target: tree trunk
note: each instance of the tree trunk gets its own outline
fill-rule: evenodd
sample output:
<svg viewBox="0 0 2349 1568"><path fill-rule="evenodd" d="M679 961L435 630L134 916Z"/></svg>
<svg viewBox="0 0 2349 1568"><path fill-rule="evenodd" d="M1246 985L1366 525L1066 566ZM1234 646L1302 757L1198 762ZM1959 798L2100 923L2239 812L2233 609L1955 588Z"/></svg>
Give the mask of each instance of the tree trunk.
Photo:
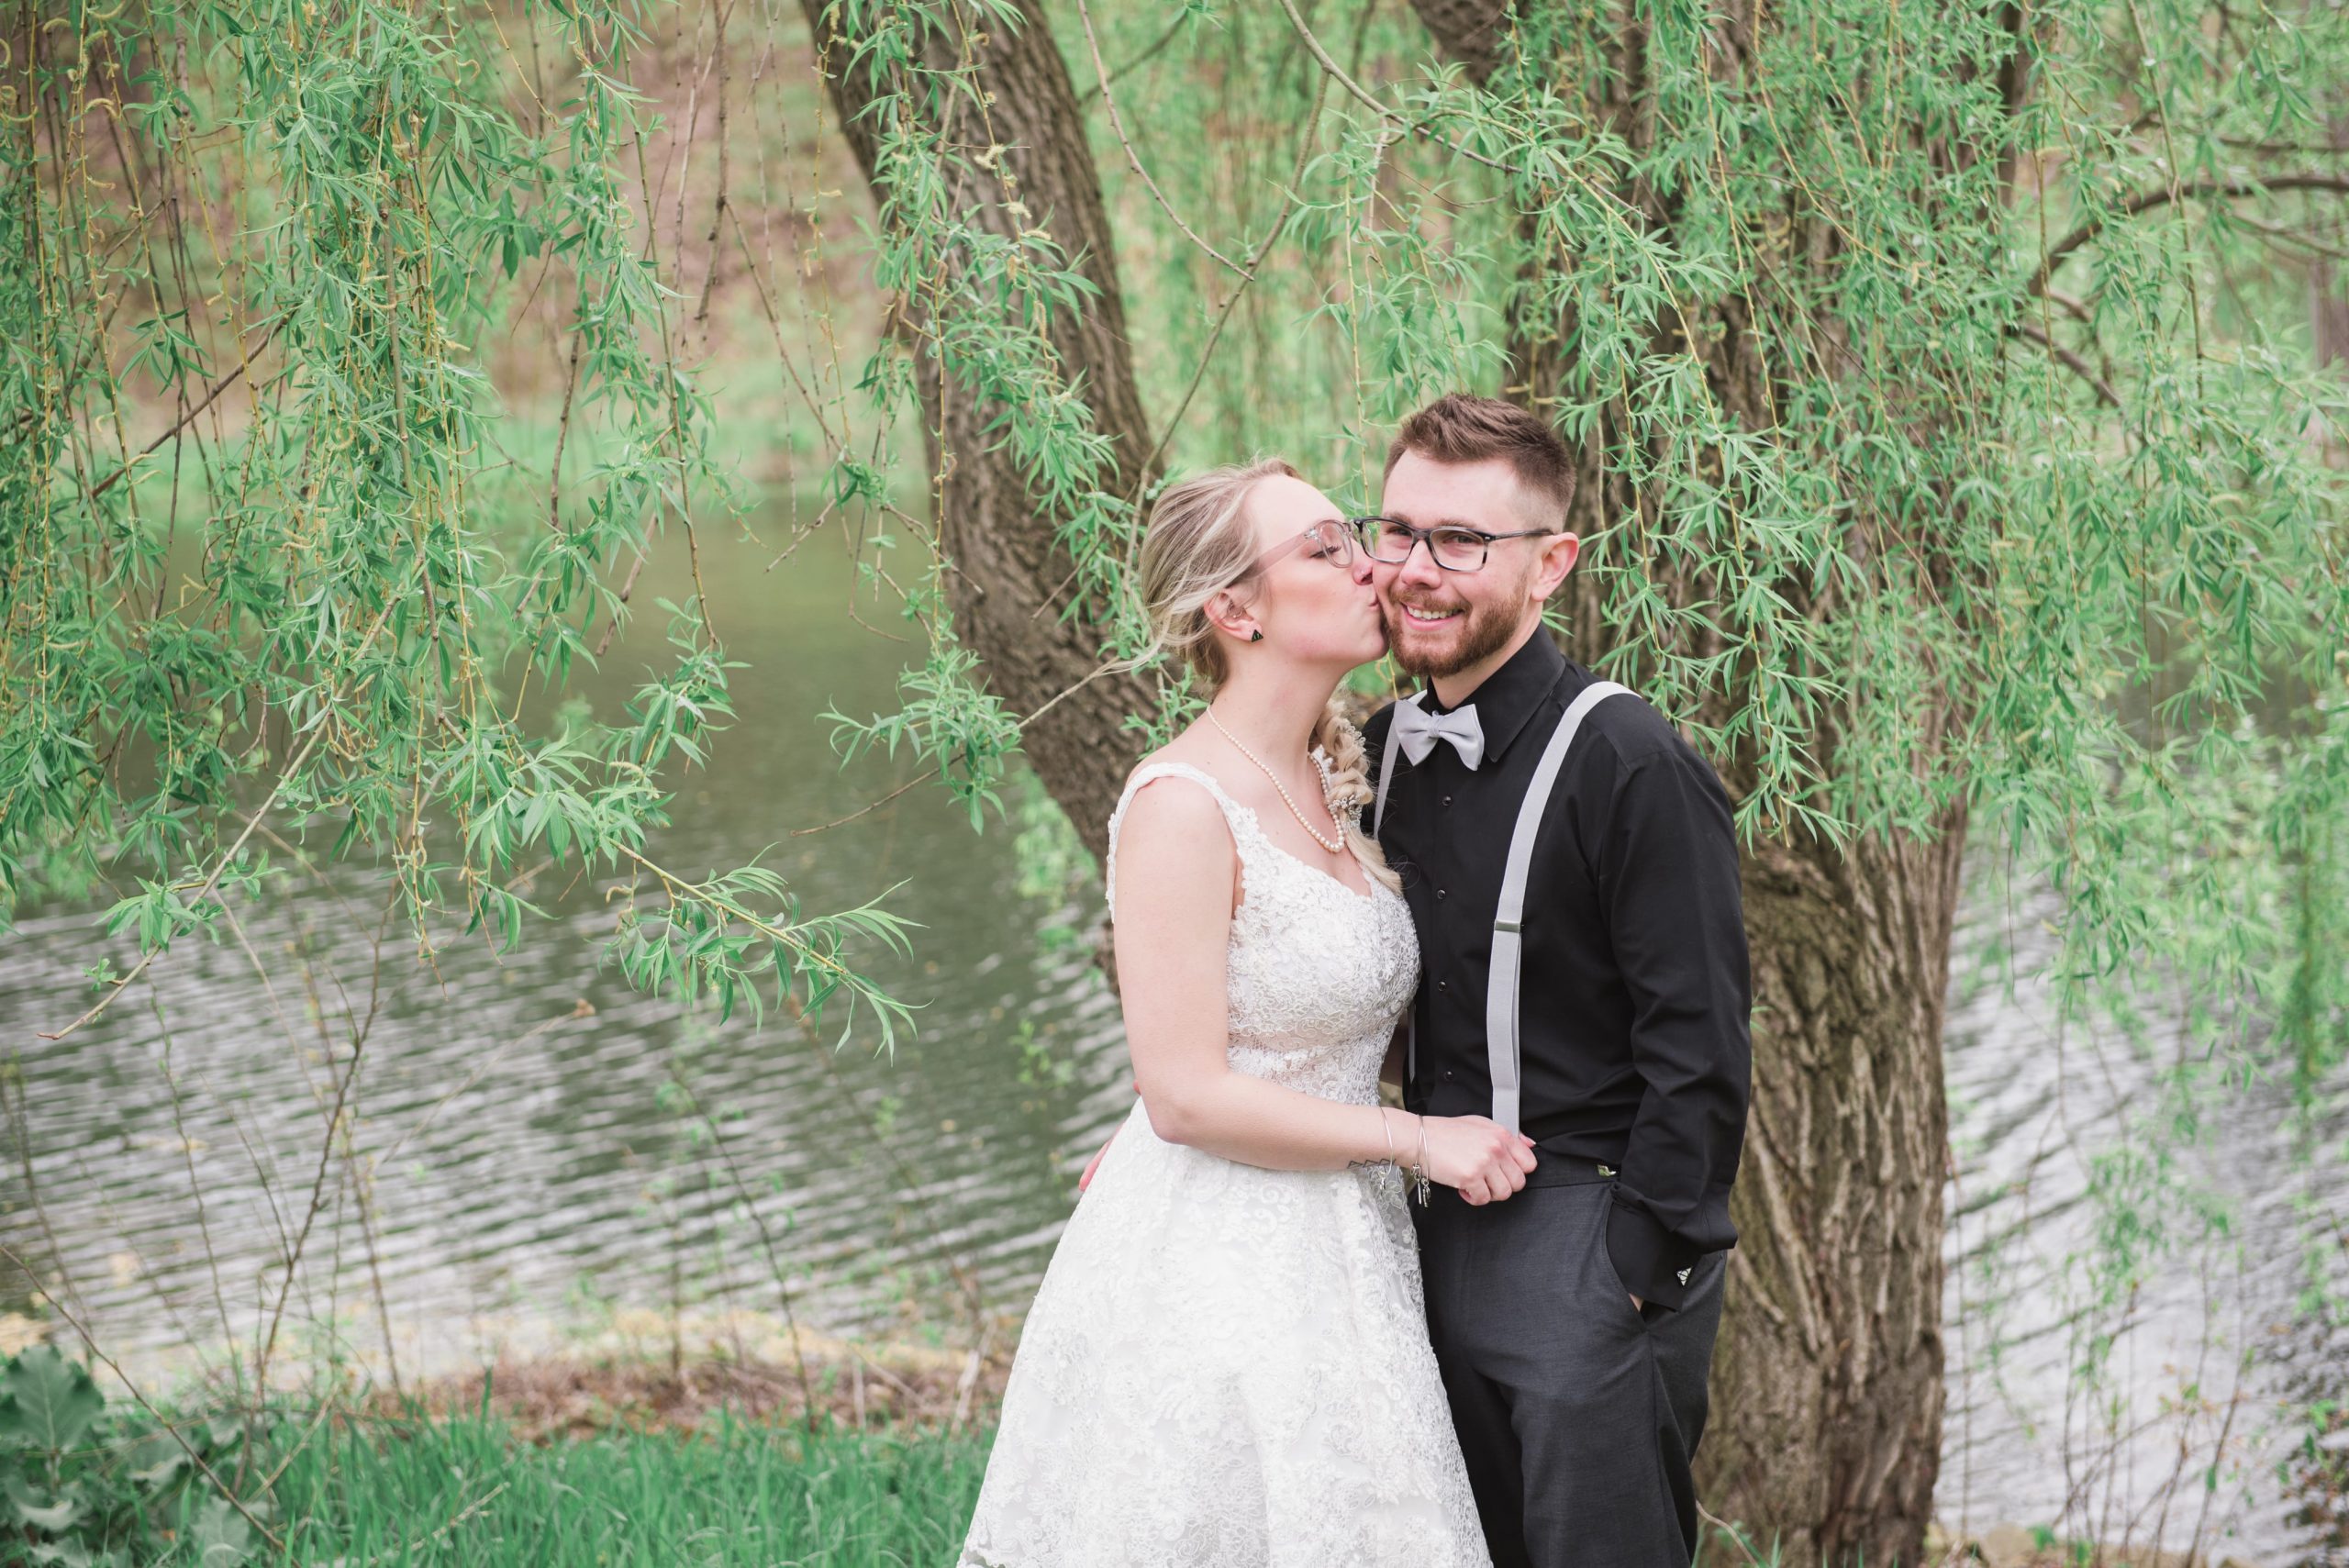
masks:
<svg viewBox="0 0 2349 1568"><path fill-rule="evenodd" d="M1055 536L1060 519L1040 502L988 429L1000 411L955 384L925 346L916 347L916 372L931 473L944 475L936 491L936 523L951 567L946 578L958 640L979 656L989 690L1021 715L1052 706L1026 728L1022 745L1043 782L1097 858L1106 852L1107 823L1136 752L1123 719L1156 706L1146 684L1130 674L1089 678L1101 661L1102 620L1085 607L1067 615L1074 562ZM1054 308L1048 331L1064 375L1083 384L1097 429L1110 440L1114 470L1103 484L1121 495L1137 495L1152 446L1130 355L1112 239L1085 128L1066 69L1035 0L1017 0L1018 24L952 35L932 28L919 42L930 63L944 69L967 57L991 102L983 109L958 96L942 111L953 117L950 140L973 151L997 145L1003 178L965 160L946 171L957 206L992 233L1009 238L1030 227L1044 227L1096 291L1074 308ZM877 171L876 127L867 114L878 95L825 22L826 0L802 0L839 118L869 184ZM948 8L959 20L972 8Z"/></svg>
<svg viewBox="0 0 2349 1568"><path fill-rule="evenodd" d="M2349 301L2341 289L2333 259L2327 254L2318 254L2310 261L2310 306L2315 363L2320 369L2349 360ZM2335 150L2349 150L2349 115L2334 115L2328 117L2328 142Z"/></svg>
<svg viewBox="0 0 2349 1568"><path fill-rule="evenodd" d="M1918 1561L1938 1478L1945 1394L1941 1326L1946 1130L1942 1033L1965 819L1954 811L1932 840L1864 840L1842 849L1815 842L1764 841L1743 854L1742 884L1754 984L1753 1108L1732 1210L1742 1240L1731 1255L1725 1316L1713 1369L1709 1426L1698 1455L1699 1496L1711 1513L1746 1527L1765 1551L1776 1540L1790 1563ZM1698 341L1684 343L1676 322L1656 328L1660 351L1700 353L1718 403L1749 430L1767 428L1772 367L1760 361L1743 295L1679 305ZM1577 454L1578 484L1570 526L1587 538L1633 512L1669 526L1611 459L1634 434L1603 411ZM1488 83L1515 50L1509 0L1413 0L1438 45L1479 83ZM1653 140L1653 107L1644 98L1646 28L1626 6L1585 112L1636 149ZM1565 383L1573 323L1512 314L1507 393L1540 412ZM1569 654L1588 666L1607 649L1603 578L1576 573L1563 590ZM1787 263L1836 255L1842 241L1819 214L1788 211ZM1734 6L1721 15L1720 59L1750 61L1756 15ZM1653 189L1617 191L1658 232L1670 233L1679 214ZM1734 795L1752 782L1743 758L1714 758ZM1661 584L1682 605L1713 598L1707 584ZM2024 90L2020 68L2001 90L2010 101ZM1582 80L1581 72L1559 67L1552 80Z"/></svg>
<svg viewBox="0 0 2349 1568"><path fill-rule="evenodd" d="M1732 1210L1742 1239L1731 1254L1726 1311L1713 1372L1711 1420L1700 1451L1699 1493L1714 1514L1746 1524L1764 1546L1776 1537L1789 1563L1919 1562L1939 1467L1944 1399L1942 1306L1946 1123L1941 1047L1952 922L1959 885L1962 821L1932 843L1865 841L1846 849L1764 842L1744 855L1742 882L1755 993L1753 1100Z"/></svg>

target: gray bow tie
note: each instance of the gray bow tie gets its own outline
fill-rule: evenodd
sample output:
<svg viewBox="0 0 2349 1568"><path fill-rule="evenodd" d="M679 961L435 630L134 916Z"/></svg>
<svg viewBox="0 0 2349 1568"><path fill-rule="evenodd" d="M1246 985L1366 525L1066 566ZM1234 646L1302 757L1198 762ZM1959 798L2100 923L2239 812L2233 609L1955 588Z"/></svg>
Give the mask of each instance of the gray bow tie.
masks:
<svg viewBox="0 0 2349 1568"><path fill-rule="evenodd" d="M1468 705L1442 715L1431 715L1423 710L1420 698L1415 697L1397 705L1393 722L1398 743L1414 766L1423 762L1440 740L1451 743L1466 767L1473 771L1480 767L1486 741L1475 706Z"/></svg>

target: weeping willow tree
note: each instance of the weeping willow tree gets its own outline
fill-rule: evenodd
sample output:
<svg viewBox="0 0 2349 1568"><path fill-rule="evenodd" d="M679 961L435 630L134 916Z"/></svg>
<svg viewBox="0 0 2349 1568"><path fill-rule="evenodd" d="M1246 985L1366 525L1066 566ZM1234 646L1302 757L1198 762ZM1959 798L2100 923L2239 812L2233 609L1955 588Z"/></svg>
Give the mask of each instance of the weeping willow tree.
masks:
<svg viewBox="0 0 2349 1568"><path fill-rule="evenodd" d="M1020 753L1095 851L1128 762L1191 697L1141 651L1129 573L1141 508L1173 465L1283 447L1365 501L1383 430L1438 390L1499 390L1550 417L1580 455L1584 560L1558 609L1569 651L1643 692L1708 751L1737 799L1756 979L1756 1095L1704 1474L1708 1507L1827 1561L1913 1559L1930 1513L1942 1433L1943 1009L1961 862L1970 841L2054 893L2060 972L2084 997L2156 972L2190 1002L2181 1024L2230 1071L2322 1076L2343 1054L2349 640L2338 375L2315 354L2349 169L2331 128L2349 72L2341 18L2134 0L1985 5L1212 4L936 0L418 7L364 0L130 0L111 9L22 0L3 60L0 465L0 872L7 896L100 884L139 964L95 976L103 1010L177 937L231 920L267 849L379 857L386 903L428 951L450 919L518 940L531 920L521 868L549 859L612 879L626 973L650 990L839 1010L884 1037L903 1015L857 972L859 944L903 940L879 908L812 916L760 867L695 878L658 859L665 776L711 743L732 665L700 597L670 607L672 652L618 723L529 718L622 625L647 551L685 555L740 503L711 379L728 299L745 301L799 407L814 528L879 517L917 549L886 561L923 647L896 713L839 723L837 746L908 748L977 813ZM537 343L552 380L533 390L499 358L500 333Z"/></svg>
<svg viewBox="0 0 2349 1568"><path fill-rule="evenodd" d="M1423 0L1419 39L1370 39L1365 11L1307 16L1289 0L1252 42L1294 76L1210 47L1192 79L1124 103L1094 9L810 5L843 123L921 128L923 141L858 140L888 248L940 242L912 346L961 628L1002 698L1049 716L1029 737L1040 770L1083 830L1098 835L1118 767L1054 765L1054 753L1130 755L1097 719L1048 706L1094 652L1130 637L1105 559L1197 388L1239 299L1271 295L1275 334L1303 314L1328 324L1327 359L1283 342L1223 384L1228 422L1193 448L1312 440L1301 406L1363 454L1412 402L1453 384L1497 388L1551 417L1582 457L1575 527L1590 543L1560 617L1569 651L1644 692L1705 746L1738 799L1756 981L1756 1095L1705 1471L1709 1506L1832 1561L1913 1558L1930 1515L1941 1445L1944 1114L1940 1045L1954 911L1969 834L2052 884L2063 906L2061 973L2079 982L2166 964L2201 1039L2301 1071L2340 1056L2344 591L2335 383L2307 352L2304 268L2264 241L2329 234L2347 179L2310 105L2342 77L2338 23L2147 6L1568 6ZM1111 455L1083 470L998 434L1074 386ZM1136 299L1192 341L1156 427L1132 415ZM954 340L1039 322L1053 373L1004 378ZM1249 183L1286 193L1252 223L1212 223ZM1055 672L1033 659L1044 637L1083 651ZM1101 102L1097 124L1068 86L1067 55ZM1285 291L1265 259L1293 241L1302 253ZM1046 570L989 571L1011 540ZM1148 284L1120 288L1121 254L1147 258ZM1152 239L1105 244L1105 212ZM1198 158L1197 128L1246 153ZM1158 23L1117 38L1130 58ZM1116 206L1094 180L1123 171Z"/></svg>

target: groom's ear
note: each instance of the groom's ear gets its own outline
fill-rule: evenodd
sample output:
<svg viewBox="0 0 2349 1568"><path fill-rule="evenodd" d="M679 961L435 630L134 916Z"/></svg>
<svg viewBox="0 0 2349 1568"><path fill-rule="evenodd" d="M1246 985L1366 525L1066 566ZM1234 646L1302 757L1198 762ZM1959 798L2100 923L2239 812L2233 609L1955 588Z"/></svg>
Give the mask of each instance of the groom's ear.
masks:
<svg viewBox="0 0 2349 1568"><path fill-rule="evenodd" d="M1572 532L1564 532L1542 540L1540 558L1532 584L1533 597L1544 601L1558 589L1579 559L1579 538Z"/></svg>

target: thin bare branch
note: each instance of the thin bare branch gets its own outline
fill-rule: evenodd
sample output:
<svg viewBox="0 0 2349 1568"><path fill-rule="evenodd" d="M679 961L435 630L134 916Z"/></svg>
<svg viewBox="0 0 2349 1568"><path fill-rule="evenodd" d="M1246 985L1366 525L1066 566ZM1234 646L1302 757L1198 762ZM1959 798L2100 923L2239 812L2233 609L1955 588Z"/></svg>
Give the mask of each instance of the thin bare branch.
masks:
<svg viewBox="0 0 2349 1568"><path fill-rule="evenodd" d="M2093 366L2075 351L2053 340L2038 324L2022 318L2012 325L2015 332L2045 349L2055 360L2087 382L2093 388L2100 400L2118 411L2125 412L2124 406L2114 389L2098 374Z"/></svg>
<svg viewBox="0 0 2349 1568"><path fill-rule="evenodd" d="M163 1415L110 1356L99 1349L88 1328L52 1294L45 1298L77 1332L92 1355L108 1368L145 1412L151 1417L231 1507L282 1556L286 1551L285 1542L254 1514L180 1432L179 1428ZM28 1277L36 1277L28 1262L0 1241L0 1254Z"/></svg>
<svg viewBox="0 0 2349 1568"><path fill-rule="evenodd" d="M1105 95L1107 85L1130 75L1164 50L1181 30L1189 16L1177 7L1167 26L1153 41L1123 65L1099 77L1093 88L1079 96L1082 100Z"/></svg>
<svg viewBox="0 0 2349 1568"><path fill-rule="evenodd" d="M1194 230L1177 212L1143 163L1125 128L1108 83L1108 74L1104 64L1089 8L1085 0L1076 0L1076 7L1096 69L1101 79L1099 89L1116 138L1125 152L1130 165L1166 216L1192 243L1227 269L1248 278L1252 272L1230 259Z"/></svg>
<svg viewBox="0 0 2349 1568"><path fill-rule="evenodd" d="M2035 297L2048 286L2054 270L2076 251L2092 241L2114 220L2134 217L2173 202L2200 197L2239 198L2281 191L2306 190L2349 194L2349 175L2309 172L2262 179L2210 180L2185 182L2175 187L2143 192L2120 203L2110 213L2084 222L2048 250L2026 291Z"/></svg>
<svg viewBox="0 0 2349 1568"><path fill-rule="evenodd" d="M93 485L88 495L93 501L134 470L138 462L176 438L226 391L242 378L256 358L268 347L279 324L273 320L258 343L245 352L238 366L217 381L200 401L186 409L168 428L150 442L131 460Z"/></svg>

